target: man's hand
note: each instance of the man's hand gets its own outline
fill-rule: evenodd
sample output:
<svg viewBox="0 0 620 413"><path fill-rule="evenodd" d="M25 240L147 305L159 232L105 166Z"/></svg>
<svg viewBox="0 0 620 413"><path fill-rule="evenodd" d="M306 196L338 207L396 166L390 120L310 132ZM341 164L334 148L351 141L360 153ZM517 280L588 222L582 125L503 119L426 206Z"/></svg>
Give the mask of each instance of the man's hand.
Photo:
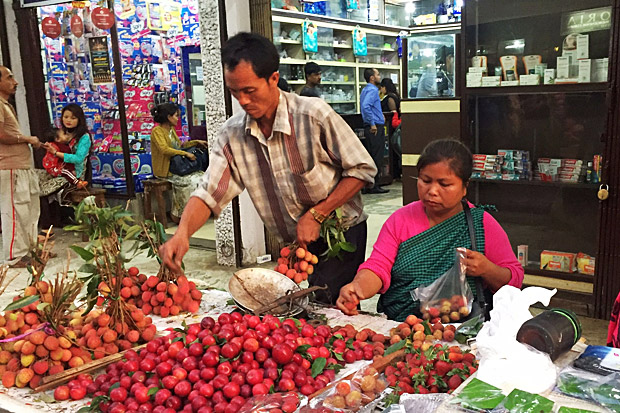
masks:
<svg viewBox="0 0 620 413"><path fill-rule="evenodd" d="M38 149L42 145L38 138L35 136L23 136L22 139L23 139L28 143L32 145L35 149Z"/></svg>
<svg viewBox="0 0 620 413"><path fill-rule="evenodd" d="M375 135L377 134L377 127L376 125L372 125L371 127L370 125L370 132Z"/></svg>
<svg viewBox="0 0 620 413"><path fill-rule="evenodd" d="M302 248L306 248L308 244L318 239L320 235L320 231L321 225L314 218L310 212L307 212L303 215L302 215L297 224L297 240Z"/></svg>
<svg viewBox="0 0 620 413"><path fill-rule="evenodd" d="M177 233L159 248L159 253L164 265L168 267L172 272L174 274L183 274L182 266L182 259L189 249L189 238Z"/></svg>
<svg viewBox="0 0 620 413"><path fill-rule="evenodd" d="M49 143L45 143L41 145L42 148L53 155L55 155L57 151L57 150L54 146Z"/></svg>

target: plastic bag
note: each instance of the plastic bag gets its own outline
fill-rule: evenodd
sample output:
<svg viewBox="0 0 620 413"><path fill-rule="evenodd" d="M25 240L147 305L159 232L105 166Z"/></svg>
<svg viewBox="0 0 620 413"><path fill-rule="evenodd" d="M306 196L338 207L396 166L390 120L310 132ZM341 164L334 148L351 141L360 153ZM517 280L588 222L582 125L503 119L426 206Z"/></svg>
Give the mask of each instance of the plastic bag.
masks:
<svg viewBox="0 0 620 413"><path fill-rule="evenodd" d="M237 413L269 413L274 409L278 409L285 412L291 412L296 411L301 404L305 403L306 399L293 392L289 392L285 393L276 393L256 396L249 398Z"/></svg>
<svg viewBox="0 0 620 413"><path fill-rule="evenodd" d="M620 413L620 373L616 373L604 376L569 367L561 372L558 378L557 387L564 394L574 397L589 400L601 405L614 412Z"/></svg>
<svg viewBox="0 0 620 413"><path fill-rule="evenodd" d="M620 350L612 347L589 345L586 349L574 363L574 367L598 374L605 375L620 372L620 357L618 356Z"/></svg>
<svg viewBox="0 0 620 413"><path fill-rule="evenodd" d="M332 384L322 393L311 400L307 408L302 410L303 412L320 411L328 411L351 412L358 411L363 408L372 407L378 402L388 385L386 380L380 376L376 369L370 367L366 367L355 374L351 380L341 380Z"/></svg>
<svg viewBox="0 0 620 413"><path fill-rule="evenodd" d="M466 263L465 265L466 252L466 248L456 248L456 259L454 265L440 277L428 286L421 286L411 291L411 295L414 301L420 300L420 309L425 319L434 319L440 317L442 323L456 322L469 316L472 310L473 294L466 280Z"/></svg>
<svg viewBox="0 0 620 413"><path fill-rule="evenodd" d="M511 413L549 413L553 410L554 402L542 396L516 389L514 389L502 402L497 410L500 412L504 410Z"/></svg>
<svg viewBox="0 0 620 413"><path fill-rule="evenodd" d="M398 408L403 408L405 412L434 412L451 396L446 393L432 393L430 394L405 394L401 395L399 403L391 406L383 412L386 413L402 413Z"/></svg>
<svg viewBox="0 0 620 413"><path fill-rule="evenodd" d="M481 411L484 412L492 410L500 404L504 399L505 397L500 389L476 378L474 378L449 402L452 404L457 404L465 410Z"/></svg>

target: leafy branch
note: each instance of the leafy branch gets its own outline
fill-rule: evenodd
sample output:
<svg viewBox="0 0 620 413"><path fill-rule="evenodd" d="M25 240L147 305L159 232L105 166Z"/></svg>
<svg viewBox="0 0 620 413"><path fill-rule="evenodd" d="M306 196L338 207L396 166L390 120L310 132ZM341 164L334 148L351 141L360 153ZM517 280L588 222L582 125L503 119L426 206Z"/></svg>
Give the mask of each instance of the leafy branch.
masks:
<svg viewBox="0 0 620 413"><path fill-rule="evenodd" d="M355 252L357 247L353 244L347 241L344 234L349 228L344 222L341 208L337 208L321 225L321 229L320 234L327 244L328 249L320 255L327 256L327 259L335 257L343 261L343 252Z"/></svg>

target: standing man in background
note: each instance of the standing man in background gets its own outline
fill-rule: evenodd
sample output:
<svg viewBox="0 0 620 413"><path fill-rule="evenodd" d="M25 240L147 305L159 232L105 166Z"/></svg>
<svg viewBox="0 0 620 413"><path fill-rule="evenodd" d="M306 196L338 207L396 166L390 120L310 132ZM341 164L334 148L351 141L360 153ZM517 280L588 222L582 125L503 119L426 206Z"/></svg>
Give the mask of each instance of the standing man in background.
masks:
<svg viewBox="0 0 620 413"><path fill-rule="evenodd" d="M27 255L31 244L37 241L37 228L40 211L39 196L39 183L34 168L32 151L30 145L37 148L41 145L39 138L32 136L25 136L21 133L14 108L9 104L8 99L15 94L18 84L8 67L0 66L0 210L1 216L4 259L13 268L25 268L29 263L30 259Z"/></svg>
<svg viewBox="0 0 620 413"><path fill-rule="evenodd" d="M377 173L373 187L364 191L364 193L371 194L378 194L390 192L378 186L377 181L381 171L384 157L385 133L385 118L382 111L378 87L381 81L380 75L377 69L369 68L364 70L364 77L367 83L361 93L360 100L361 110L364 126L365 145L377 168Z"/></svg>
<svg viewBox="0 0 620 413"><path fill-rule="evenodd" d="M309 62L305 64L304 70L306 81L306 83L300 94L301 96L314 97L320 97L320 93L316 87L321 83L321 68L317 63L313 62Z"/></svg>

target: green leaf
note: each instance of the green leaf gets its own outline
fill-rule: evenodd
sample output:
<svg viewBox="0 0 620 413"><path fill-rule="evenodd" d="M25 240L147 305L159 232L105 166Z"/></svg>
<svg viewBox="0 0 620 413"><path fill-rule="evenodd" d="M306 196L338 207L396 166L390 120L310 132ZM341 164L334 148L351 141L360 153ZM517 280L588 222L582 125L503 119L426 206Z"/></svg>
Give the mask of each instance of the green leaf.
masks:
<svg viewBox="0 0 620 413"><path fill-rule="evenodd" d="M91 252L83 248L76 245L73 245L69 247L74 251L85 261L90 261L94 258L94 254Z"/></svg>
<svg viewBox="0 0 620 413"><path fill-rule="evenodd" d="M402 340L396 343L395 343L389 347L384 351L384 355L388 355L405 347L407 340Z"/></svg>
<svg viewBox="0 0 620 413"><path fill-rule="evenodd" d="M326 368L326 370L334 370L336 374L338 374L340 370L344 368L346 366L336 363L331 363L333 364L329 364Z"/></svg>
<svg viewBox="0 0 620 413"><path fill-rule="evenodd" d="M344 251L349 252L355 252L357 248L356 245L353 244L345 241L346 242L342 242L339 244L341 249Z"/></svg>
<svg viewBox="0 0 620 413"><path fill-rule="evenodd" d="M147 393L148 396L150 397L155 395L159 389L160 388L154 387L150 389L149 389Z"/></svg>
<svg viewBox="0 0 620 413"><path fill-rule="evenodd" d="M109 393L110 392L115 389L119 387L120 387L120 382L115 382L117 383L112 384L109 389Z"/></svg>
<svg viewBox="0 0 620 413"><path fill-rule="evenodd" d="M346 341L346 347L352 350L356 350L355 349L353 345L354 339L352 338Z"/></svg>
<svg viewBox="0 0 620 413"><path fill-rule="evenodd" d="M429 322L425 320L425 321L422 322L422 324L424 327L424 331L425 335L432 335L433 333Z"/></svg>
<svg viewBox="0 0 620 413"><path fill-rule="evenodd" d="M307 352L307 350L312 346L308 345L301 345L297 347L296 352L297 352L303 355L303 354Z"/></svg>
<svg viewBox="0 0 620 413"><path fill-rule="evenodd" d="M327 361L324 357L319 357L314 360L314 361L311 368L312 377L315 378L320 374L322 373L325 368Z"/></svg>
<svg viewBox="0 0 620 413"><path fill-rule="evenodd" d="M39 296L38 295L34 295L32 296L24 297L9 304L4 310L5 311L15 310L20 309L33 303L39 300Z"/></svg>
<svg viewBox="0 0 620 413"><path fill-rule="evenodd" d="M42 303L41 303L37 305L37 309L38 311L42 311L51 304L49 303L44 302Z"/></svg>
<svg viewBox="0 0 620 413"><path fill-rule="evenodd" d="M334 352L334 358L339 361L344 361L344 357L343 357L342 353L340 353Z"/></svg>
<svg viewBox="0 0 620 413"><path fill-rule="evenodd" d="M84 263L78 270L78 272L90 274L94 274L97 272L97 268L94 264L88 263Z"/></svg>

